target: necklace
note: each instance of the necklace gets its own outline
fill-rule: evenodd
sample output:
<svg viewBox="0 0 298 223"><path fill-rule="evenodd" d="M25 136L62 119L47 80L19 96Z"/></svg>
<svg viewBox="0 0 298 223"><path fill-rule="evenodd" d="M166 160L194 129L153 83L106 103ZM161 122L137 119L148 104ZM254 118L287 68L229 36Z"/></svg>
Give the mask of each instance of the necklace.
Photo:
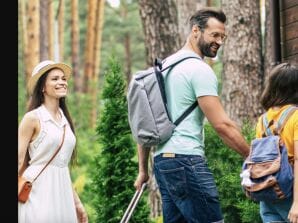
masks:
<svg viewBox="0 0 298 223"><path fill-rule="evenodd" d="M61 122L62 116L59 110L57 113L56 111L56 113L52 115L55 121L59 123Z"/></svg>

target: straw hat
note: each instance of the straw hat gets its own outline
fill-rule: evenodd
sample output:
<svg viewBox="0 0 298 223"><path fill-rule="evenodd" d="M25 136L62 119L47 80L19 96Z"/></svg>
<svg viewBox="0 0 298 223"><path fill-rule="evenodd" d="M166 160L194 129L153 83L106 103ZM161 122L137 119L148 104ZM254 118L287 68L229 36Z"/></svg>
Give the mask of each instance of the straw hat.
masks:
<svg viewBox="0 0 298 223"><path fill-rule="evenodd" d="M72 68L68 65L63 63L60 63L49 60L45 60L36 65L33 70L31 77L28 82L28 90L30 95L32 94L37 82L38 82L39 78L49 70L53 68L57 68L61 69L64 73L66 77L68 80L72 72Z"/></svg>

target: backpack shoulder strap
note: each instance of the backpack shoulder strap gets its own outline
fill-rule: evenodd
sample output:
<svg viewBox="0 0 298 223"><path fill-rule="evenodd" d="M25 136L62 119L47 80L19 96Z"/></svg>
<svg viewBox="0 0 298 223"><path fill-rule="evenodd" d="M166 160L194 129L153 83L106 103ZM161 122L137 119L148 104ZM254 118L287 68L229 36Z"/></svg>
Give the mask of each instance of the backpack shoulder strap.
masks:
<svg viewBox="0 0 298 223"><path fill-rule="evenodd" d="M261 121L263 133L262 134L263 137L266 136L272 135L273 134L270 128L270 127L273 123L271 120L270 124L267 117L267 112L263 114L262 117Z"/></svg>
<svg viewBox="0 0 298 223"><path fill-rule="evenodd" d="M201 60L201 58L193 56L188 56L190 57L185 57L171 64L164 68L162 68L162 64L163 64L160 59L156 58L154 64L154 71L158 82L162 97L164 105L165 105L165 109L167 113L170 120L172 121L169 114L167 106L167 100L166 96L164 83L164 79L162 75L162 72L170 68L170 72L172 68L179 63L187 59L193 58ZM189 114L196 108L198 101L197 103L197 99L193 104L186 109L182 114L174 123L176 126ZM169 73L168 71L167 75Z"/></svg>
<svg viewBox="0 0 298 223"><path fill-rule="evenodd" d="M170 68L166 74L165 75L164 79L166 80L168 76L171 72L171 71L174 67L175 66L179 63L187 59L193 58L195 59L202 60L201 58L192 56L187 57L183 58L168 66L164 69L161 71L165 71L163 70Z"/></svg>
<svg viewBox="0 0 298 223"><path fill-rule="evenodd" d="M162 72L170 68L173 68L174 66L187 59L193 58L201 60L201 58L193 56L187 56L189 57L185 57L171 64L164 68L160 68L163 67L159 64L161 63L158 63L158 59L155 60L155 66L156 66L158 65L161 70L159 71Z"/></svg>
<svg viewBox="0 0 298 223"><path fill-rule="evenodd" d="M292 105L293 106L289 106L281 115L278 121L276 122L274 130L276 135L277 134L279 135L283 129L287 121L293 113L297 110L298 110L298 106Z"/></svg>
<svg viewBox="0 0 298 223"><path fill-rule="evenodd" d="M176 126L186 117L196 108L198 104L197 99L193 104L184 111L181 115L174 123Z"/></svg>

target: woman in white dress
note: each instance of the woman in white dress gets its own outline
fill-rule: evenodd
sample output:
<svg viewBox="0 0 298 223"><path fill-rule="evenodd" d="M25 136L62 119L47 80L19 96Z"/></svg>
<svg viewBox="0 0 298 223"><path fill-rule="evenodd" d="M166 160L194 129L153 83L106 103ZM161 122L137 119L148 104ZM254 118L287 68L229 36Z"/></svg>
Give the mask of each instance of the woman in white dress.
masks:
<svg viewBox="0 0 298 223"><path fill-rule="evenodd" d="M62 141L63 132L65 126L65 134L64 141L60 150L55 157L33 183L32 189L28 200L24 203L18 202L18 223L88 223L88 216L77 194L72 185L68 164L75 159L75 151L76 139L73 124L65 102L65 98L67 94L67 82L73 70L67 65L63 63L57 63L48 59L39 63L34 69L31 77L28 83L28 90L31 97L27 113L24 116L20 123L18 131L18 174L31 181L38 175L40 170L46 165L53 155Z"/></svg>

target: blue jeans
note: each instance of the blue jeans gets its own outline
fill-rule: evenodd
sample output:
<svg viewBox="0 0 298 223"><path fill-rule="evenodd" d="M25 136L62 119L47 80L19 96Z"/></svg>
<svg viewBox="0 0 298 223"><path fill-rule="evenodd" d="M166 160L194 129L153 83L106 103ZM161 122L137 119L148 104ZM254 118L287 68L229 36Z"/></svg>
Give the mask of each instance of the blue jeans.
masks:
<svg viewBox="0 0 298 223"><path fill-rule="evenodd" d="M289 222L287 217L291 207L292 206L293 198L287 198L289 199L282 200L278 202L273 203L265 202L260 202L260 213L263 223L268 223L272 222L277 221Z"/></svg>
<svg viewBox="0 0 298 223"><path fill-rule="evenodd" d="M162 198L163 218L165 223L224 223L219 202L217 189L212 174L207 166L205 159L200 156L194 155L185 155L175 154L175 158L170 158L162 157L162 155L158 155L154 157L154 173Z"/></svg>

